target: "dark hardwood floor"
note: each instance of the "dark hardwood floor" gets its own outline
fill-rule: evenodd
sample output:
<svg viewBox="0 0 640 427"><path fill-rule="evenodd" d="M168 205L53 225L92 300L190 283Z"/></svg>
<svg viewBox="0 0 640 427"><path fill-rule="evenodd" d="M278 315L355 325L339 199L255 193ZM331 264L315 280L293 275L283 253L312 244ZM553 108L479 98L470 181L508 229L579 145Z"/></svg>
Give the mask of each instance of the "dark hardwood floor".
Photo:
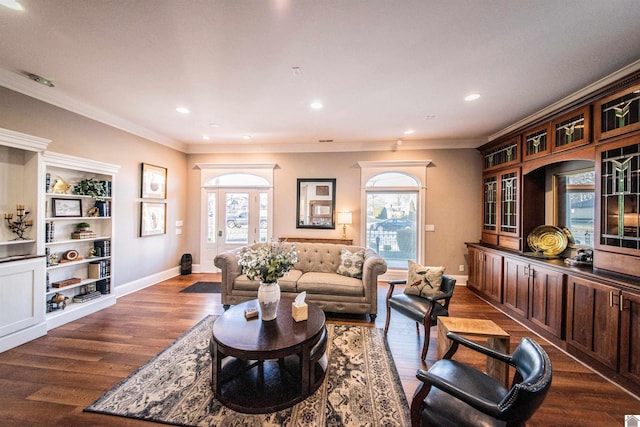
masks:
<svg viewBox="0 0 640 427"><path fill-rule="evenodd" d="M83 409L149 359L158 353L206 315L223 313L219 294L178 293L181 289L198 280L218 280L218 275L193 274L173 278L119 299L116 305L51 331L46 336L0 354L0 426L150 426L154 423L96 414L84 413ZM457 287L450 308L452 316L491 319L511 334L511 350L525 336L531 336L543 345L551 357L554 373L552 388L543 405L528 425L533 426L624 426L624 414L640 414L640 400L603 378L483 301L465 287ZM415 378L416 369L425 366L420 360L421 338L416 333L415 324L393 312L388 340L409 402L418 382ZM386 285L379 283L379 315L375 323L378 328L384 328ZM372 324L363 316L329 316L328 321L339 323ZM456 357L480 367L484 366L484 359L469 351L460 350ZM427 363L434 363L436 355L436 332L433 328Z"/></svg>

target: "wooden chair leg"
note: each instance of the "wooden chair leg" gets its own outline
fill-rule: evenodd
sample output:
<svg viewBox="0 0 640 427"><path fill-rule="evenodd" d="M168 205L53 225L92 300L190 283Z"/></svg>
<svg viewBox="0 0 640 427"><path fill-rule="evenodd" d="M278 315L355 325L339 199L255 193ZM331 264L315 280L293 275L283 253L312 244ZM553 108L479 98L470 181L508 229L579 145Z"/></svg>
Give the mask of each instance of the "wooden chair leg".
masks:
<svg viewBox="0 0 640 427"><path fill-rule="evenodd" d="M425 334L424 338L424 342L421 357L422 355L422 360L425 360L426 358L427 353L429 345L430 337L430 332L431 326L430 317L425 317L424 324Z"/></svg>
<svg viewBox="0 0 640 427"><path fill-rule="evenodd" d="M386 318L384 330L384 334L387 335L388 329L389 328L391 309L387 300L386 309Z"/></svg>

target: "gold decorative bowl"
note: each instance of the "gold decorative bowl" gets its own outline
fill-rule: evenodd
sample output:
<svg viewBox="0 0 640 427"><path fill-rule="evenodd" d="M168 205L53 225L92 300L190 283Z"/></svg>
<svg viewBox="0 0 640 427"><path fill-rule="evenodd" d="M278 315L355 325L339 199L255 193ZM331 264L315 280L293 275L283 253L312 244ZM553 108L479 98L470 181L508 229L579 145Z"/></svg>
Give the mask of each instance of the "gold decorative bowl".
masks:
<svg viewBox="0 0 640 427"><path fill-rule="evenodd" d="M561 228L550 225L542 225L537 227L528 235L527 240L529 247L536 253L540 253L546 256L554 257L562 253L566 248L568 244L568 238L566 233Z"/></svg>

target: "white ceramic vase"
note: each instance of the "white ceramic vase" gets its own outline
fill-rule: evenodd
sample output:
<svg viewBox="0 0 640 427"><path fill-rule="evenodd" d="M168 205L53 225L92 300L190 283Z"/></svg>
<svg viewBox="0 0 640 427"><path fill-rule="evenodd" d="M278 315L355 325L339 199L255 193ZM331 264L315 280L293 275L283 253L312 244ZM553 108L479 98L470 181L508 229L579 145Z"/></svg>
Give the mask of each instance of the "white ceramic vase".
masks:
<svg viewBox="0 0 640 427"><path fill-rule="evenodd" d="M261 282L258 291L258 300L262 316L261 315L263 321L269 321L274 320L277 316L277 310L281 295L279 285L277 282L273 283L265 283Z"/></svg>

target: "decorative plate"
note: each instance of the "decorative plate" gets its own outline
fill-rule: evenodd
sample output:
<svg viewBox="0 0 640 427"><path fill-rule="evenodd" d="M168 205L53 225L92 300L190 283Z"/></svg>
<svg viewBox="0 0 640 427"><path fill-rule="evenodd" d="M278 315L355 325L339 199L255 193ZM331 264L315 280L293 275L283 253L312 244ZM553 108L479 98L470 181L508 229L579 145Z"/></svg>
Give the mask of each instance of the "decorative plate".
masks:
<svg viewBox="0 0 640 427"><path fill-rule="evenodd" d="M528 235L527 240L530 248L535 252L542 253L546 256L556 256L562 253L566 248L568 244L568 238L566 233L561 229L555 226L549 225L542 225L537 227Z"/></svg>

